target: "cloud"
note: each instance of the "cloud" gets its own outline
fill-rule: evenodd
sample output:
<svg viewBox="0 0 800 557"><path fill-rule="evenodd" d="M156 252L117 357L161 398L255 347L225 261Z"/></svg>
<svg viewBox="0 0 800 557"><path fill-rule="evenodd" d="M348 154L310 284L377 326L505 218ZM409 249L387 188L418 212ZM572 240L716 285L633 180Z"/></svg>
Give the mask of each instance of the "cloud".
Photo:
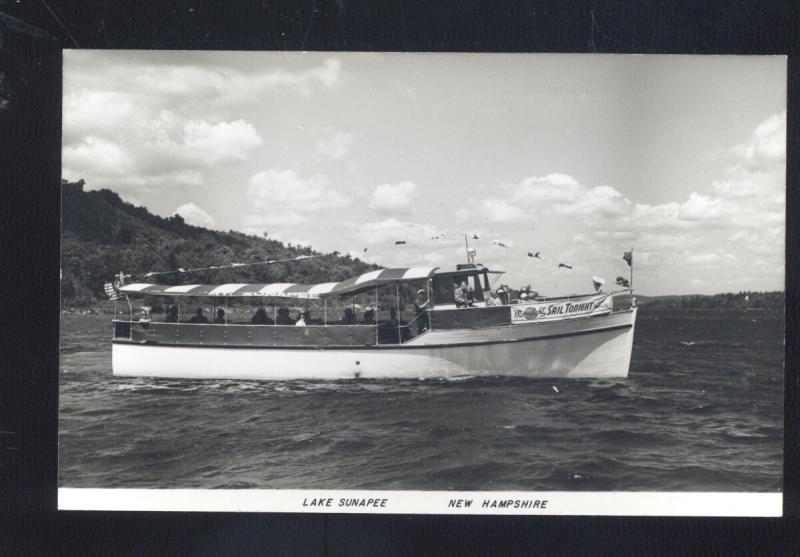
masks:
<svg viewBox="0 0 800 557"><path fill-rule="evenodd" d="M315 131L314 134L317 138L315 153L314 158L317 163L329 160L336 161L343 159L349 153L350 147L353 141L354 135L350 133L330 127L326 127Z"/></svg>
<svg viewBox="0 0 800 557"><path fill-rule="evenodd" d="M65 147L63 151L63 163L67 174L80 174L80 170L71 169L92 169L93 173L100 176L122 178L134 171L136 161L133 155L118 144L105 138L89 135L81 142Z"/></svg>
<svg viewBox="0 0 800 557"><path fill-rule="evenodd" d="M249 151L262 144L262 139L252 125L240 119L232 122L220 122L216 124L210 124L203 120L193 120L186 123L183 131L184 141L183 145L188 153L192 153L194 158L206 160L210 165L229 160L241 160L246 159Z"/></svg>
<svg viewBox="0 0 800 557"><path fill-rule="evenodd" d="M304 177L299 176L293 169L268 169L250 177L247 193L248 200L258 209L274 210L285 209L305 213L346 207L350 203L348 199L331 187L326 178L320 174Z"/></svg>
<svg viewBox="0 0 800 557"><path fill-rule="evenodd" d="M690 287L694 288L698 288L704 286L706 283L702 279L694 278L689 283Z"/></svg>
<svg viewBox="0 0 800 557"><path fill-rule="evenodd" d="M786 130L786 110L765 119L755 130L748 140L732 147L730 151L733 155L741 157L743 165L750 170L759 170L769 166L785 164Z"/></svg>
<svg viewBox="0 0 800 557"><path fill-rule="evenodd" d="M394 218L390 218L382 221L364 223L360 231L362 240L367 245L393 245L395 241L404 240L410 245L424 245L430 249L429 241L436 233L436 228L431 225L400 221Z"/></svg>
<svg viewBox="0 0 800 557"><path fill-rule="evenodd" d="M246 194L249 210L242 218L242 224L245 231L258 234L268 231L272 237L284 237L288 234L294 234L289 229L307 223L312 216L321 212L346 208L351 201L330 185L326 177L320 174L305 176L298 175L293 169L268 169L252 176L249 180Z"/></svg>
<svg viewBox="0 0 800 557"><path fill-rule="evenodd" d="M91 117L82 113L74 115L70 143L65 143L62 150L64 177L85 178L90 185L114 187L168 185L200 185L205 183L204 172L226 164L246 160L255 148L262 144L262 139L251 124L242 120L211 122L201 119L186 120L176 113L163 110L151 115L133 110L129 113L130 119L116 127L103 124L104 113L98 112ZM94 127L95 132L87 133Z"/></svg>
<svg viewBox="0 0 800 557"><path fill-rule="evenodd" d="M216 107L257 99L266 93L284 90L309 96L316 87L325 90L335 87L340 81L342 62L338 57L330 57L313 65L291 70L271 63L272 56L247 53L240 59L206 53L160 53L155 57L150 53L118 52L113 54L90 52L70 51L65 58L65 90L85 89L122 91L156 100L155 104L197 102ZM288 63L297 63L297 57L287 56L283 59ZM244 67L236 63L246 59L247 63Z"/></svg>
<svg viewBox="0 0 800 557"><path fill-rule="evenodd" d="M482 203L482 214L489 222L496 223L511 223L524 221L528 216L522 209L501 199L493 198L485 198Z"/></svg>
<svg viewBox="0 0 800 557"><path fill-rule="evenodd" d="M413 210L414 194L416 190L416 185L412 182L405 181L394 184L382 184L376 187L372 194L368 207L380 214L389 215L403 215L410 214Z"/></svg>
<svg viewBox="0 0 800 557"><path fill-rule="evenodd" d="M238 163L250 157L263 141L253 124L241 118L241 105L281 91L308 96L314 91L331 89L340 82L341 60L333 57L294 69L260 63L273 57L248 54L246 66L240 58L209 53L152 53L71 51L65 55L63 118L63 173L66 178L85 178L90 187L128 188L178 185L189 186L206 183L208 173L225 165ZM346 154L353 136L332 130L331 135L320 138L317 156L338 159ZM285 57L287 65L304 61L300 55Z"/></svg>
<svg viewBox="0 0 800 557"><path fill-rule="evenodd" d="M519 203L530 209L534 209L548 205L554 202L568 203L576 200L586 190L573 178L565 174L553 173L542 177L530 177L525 179L517 185L513 187L512 196L515 202Z"/></svg>
<svg viewBox="0 0 800 557"><path fill-rule="evenodd" d="M538 213L551 212L565 216L588 216L597 217L618 216L628 214L632 209L632 203L621 193L612 187L605 185L589 188L581 184L571 176L561 173L552 173L542 177L529 177L516 184L506 184L500 188L512 199L516 207ZM486 203L483 208L488 209Z"/></svg>
<svg viewBox="0 0 800 557"><path fill-rule="evenodd" d="M734 255L728 253L712 252L701 252L699 253L693 253L685 258L685 262L692 265L710 265L715 266L720 263L733 261L736 259Z"/></svg>
<svg viewBox="0 0 800 557"><path fill-rule="evenodd" d="M694 278L704 281L703 288L730 288L749 279L749 284L783 285L785 214L785 111L765 119L746 140L723 151L728 162L719 178L681 198L661 203L648 203L629 198L611 185L587 186L566 173L560 172L526 178L517 183L503 182L489 185L494 197L481 200L467 199L463 206L454 208L454 215L466 220L503 214L501 209L518 208L538 223L532 239L519 239L521 245L530 246L541 226L550 231L569 230L569 241L556 238L543 252L542 260L527 258L521 263L517 250L492 250L492 257L509 266L534 271L542 282L556 288L570 280L565 273L558 274L551 268L558 256L574 264L574 281L583 271L610 275L626 271L620 257L621 251L634 247L638 284L647 284L648 278L660 283L673 275L676 284L690 285L691 272L700 273ZM759 275L750 271L757 262L761 270ZM721 283L729 278L731 286Z"/></svg>
<svg viewBox="0 0 800 557"><path fill-rule="evenodd" d="M681 204L677 215L679 219L687 221L697 221L716 220L736 209L735 206L718 197L714 198L694 192L692 192L688 200Z"/></svg>
<svg viewBox="0 0 800 557"><path fill-rule="evenodd" d="M182 205L175 210L172 214L179 214L188 223L197 226L207 228L212 228L217 221L201 208L192 202L189 202Z"/></svg>
<svg viewBox="0 0 800 557"><path fill-rule="evenodd" d="M569 216L614 217L629 214L633 204L617 190L607 185L602 185L583 191L570 203L556 203L555 210L558 214Z"/></svg>

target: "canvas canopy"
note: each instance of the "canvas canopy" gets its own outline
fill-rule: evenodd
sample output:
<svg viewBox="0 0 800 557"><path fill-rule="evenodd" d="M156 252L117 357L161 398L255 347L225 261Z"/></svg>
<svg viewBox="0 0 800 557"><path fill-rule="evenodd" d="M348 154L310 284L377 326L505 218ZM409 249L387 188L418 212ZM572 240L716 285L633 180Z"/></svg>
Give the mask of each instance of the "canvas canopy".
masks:
<svg viewBox="0 0 800 557"><path fill-rule="evenodd" d="M340 282L332 282L317 284L275 283L267 284L232 283L211 285L207 284L170 285L147 283L134 283L121 286L117 289L122 293L163 296L239 297L275 297L315 299L355 293L385 284L400 283L430 278L438 268L418 267L406 268L384 269L369 272Z"/></svg>

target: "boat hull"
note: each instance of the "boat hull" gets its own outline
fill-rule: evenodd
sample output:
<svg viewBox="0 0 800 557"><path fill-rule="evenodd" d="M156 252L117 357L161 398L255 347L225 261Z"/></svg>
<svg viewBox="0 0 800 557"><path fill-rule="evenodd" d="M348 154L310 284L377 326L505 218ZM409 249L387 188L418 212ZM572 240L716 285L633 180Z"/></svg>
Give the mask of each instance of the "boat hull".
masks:
<svg viewBox="0 0 800 557"><path fill-rule="evenodd" d="M605 316L570 320L561 324L500 327L481 330L433 331L423 334L406 344L356 347L287 347L176 345L143 343L115 340L112 349L114 375L201 379L291 380L296 379L327 380L362 378L425 378L499 375L551 378L566 377L616 378L628 376L636 313L636 308Z"/></svg>

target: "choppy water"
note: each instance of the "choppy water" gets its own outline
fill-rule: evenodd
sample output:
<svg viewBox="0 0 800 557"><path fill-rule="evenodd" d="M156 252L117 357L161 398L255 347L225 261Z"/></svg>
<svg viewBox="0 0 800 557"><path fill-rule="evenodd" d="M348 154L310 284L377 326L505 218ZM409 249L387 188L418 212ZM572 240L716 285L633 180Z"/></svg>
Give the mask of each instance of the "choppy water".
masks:
<svg viewBox="0 0 800 557"><path fill-rule="evenodd" d="M102 316L64 316L62 320L59 445L59 478L61 487L101 487L312 488L462 490L619 490L780 491L782 483L783 315L777 311L649 310L644 306L639 312L630 378L620 381L483 378L454 380L306 382L188 381L112 378L110 359L110 318Z"/></svg>

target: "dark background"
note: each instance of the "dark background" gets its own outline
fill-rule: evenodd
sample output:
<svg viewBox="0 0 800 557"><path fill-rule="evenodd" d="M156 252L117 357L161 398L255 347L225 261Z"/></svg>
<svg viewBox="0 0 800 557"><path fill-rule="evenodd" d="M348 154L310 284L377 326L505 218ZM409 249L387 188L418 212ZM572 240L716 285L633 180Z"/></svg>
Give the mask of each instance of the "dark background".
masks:
<svg viewBox="0 0 800 557"><path fill-rule="evenodd" d="M11 554L89 553L294 554L549 554L797 554L798 508L798 316L798 138L797 100L800 81L798 9L795 2L666 0L588 2L565 0L521 2L346 0L280 3L266 0L228 2L0 0L0 258L0 509L0 552ZM338 50L750 54L789 54L789 103L787 163L787 330L784 519L746 519L368 516L184 513L114 513L56 512L58 375L61 48Z"/></svg>

